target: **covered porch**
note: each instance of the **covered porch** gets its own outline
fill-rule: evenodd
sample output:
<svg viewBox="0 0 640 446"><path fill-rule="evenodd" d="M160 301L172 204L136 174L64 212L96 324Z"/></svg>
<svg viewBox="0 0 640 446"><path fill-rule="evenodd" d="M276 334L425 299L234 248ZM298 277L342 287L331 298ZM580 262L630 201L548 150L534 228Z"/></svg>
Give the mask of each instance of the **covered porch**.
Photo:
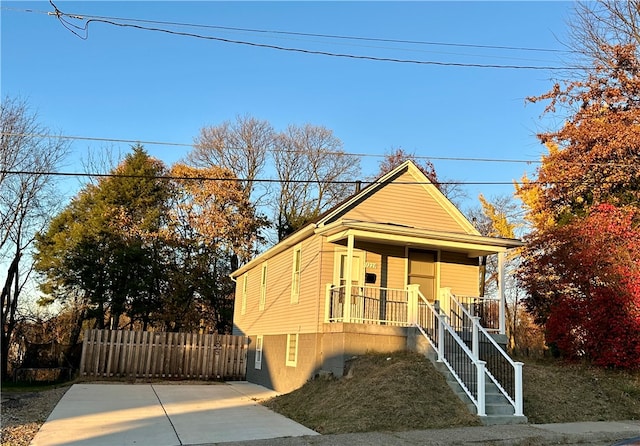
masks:
<svg viewBox="0 0 640 446"><path fill-rule="evenodd" d="M336 259L333 281L325 284L324 323L336 322L396 326L415 326L418 322L427 323L422 316L426 309L426 301L433 305L449 318L451 325L455 326L464 319L458 309L458 303L474 316L480 318L480 324L490 332L504 335L506 331L506 302L504 290L505 269L504 261L507 250L523 246L519 240L493 238L479 235L434 231L391 224L341 220L316 230L342 253ZM493 255L498 257L498 292L492 296L477 296L479 289L479 258ZM366 261L373 251L384 252L392 249L396 254L395 267L380 254L374 259L381 259L379 267L375 262ZM365 272L364 264L376 269L374 274Z"/></svg>
<svg viewBox="0 0 640 446"><path fill-rule="evenodd" d="M347 285L335 286L327 283L325 291L325 323L339 322L396 326L412 326L419 322L425 306L419 297L419 285L409 285L404 289L396 289L366 286L352 286L349 298L349 308L347 308ZM491 297L453 296L449 288L440 289L439 298L434 301L435 306L448 316L451 324L455 326L457 320L462 320L462 316L457 314L452 299L454 298L464 306L470 314L480 319L480 323L488 332L505 334L505 328L504 309L501 310L501 302L499 298Z"/></svg>

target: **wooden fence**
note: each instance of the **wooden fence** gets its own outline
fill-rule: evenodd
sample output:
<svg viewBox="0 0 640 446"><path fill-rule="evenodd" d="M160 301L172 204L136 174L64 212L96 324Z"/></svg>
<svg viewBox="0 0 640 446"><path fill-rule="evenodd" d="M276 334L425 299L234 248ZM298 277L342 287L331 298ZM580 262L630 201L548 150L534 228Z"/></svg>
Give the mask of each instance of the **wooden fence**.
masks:
<svg viewBox="0 0 640 446"><path fill-rule="evenodd" d="M244 336L209 334L175 333L94 329L85 331L80 368L80 376L95 377L196 379L203 380L244 380L246 376L246 366L248 338Z"/></svg>

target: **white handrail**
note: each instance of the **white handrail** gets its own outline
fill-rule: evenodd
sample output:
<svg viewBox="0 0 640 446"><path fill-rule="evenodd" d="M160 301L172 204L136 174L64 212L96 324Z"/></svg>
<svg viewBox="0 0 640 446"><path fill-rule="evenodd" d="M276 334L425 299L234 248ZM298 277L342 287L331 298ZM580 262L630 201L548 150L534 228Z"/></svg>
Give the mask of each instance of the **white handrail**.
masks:
<svg viewBox="0 0 640 446"><path fill-rule="evenodd" d="M439 323L439 327L446 329L451 336L475 366L477 373L477 397L474 397L472 393L458 375L446 358L439 354L438 361L444 363L447 368L477 408L477 416L486 416L485 405L485 389L484 382L485 362L476 358L464 342L446 321L446 315L441 314L425 297L418 289L417 292L418 296L431 312L436 315ZM437 352L440 352L439 346L432 340L419 324L415 325L423 335ZM442 342L442 336L438 342Z"/></svg>
<svg viewBox="0 0 640 446"><path fill-rule="evenodd" d="M507 354L488 333L485 328L480 325L477 318L472 316L464 306L459 303L454 294L450 293L449 296L468 318L473 322L474 326L473 328L484 335L489 341L500 353L514 369L514 394L513 399L508 393L491 373L487 369L487 374L502 393L513 406L515 411L514 416L523 416L522 373L522 369L523 363L514 361Z"/></svg>

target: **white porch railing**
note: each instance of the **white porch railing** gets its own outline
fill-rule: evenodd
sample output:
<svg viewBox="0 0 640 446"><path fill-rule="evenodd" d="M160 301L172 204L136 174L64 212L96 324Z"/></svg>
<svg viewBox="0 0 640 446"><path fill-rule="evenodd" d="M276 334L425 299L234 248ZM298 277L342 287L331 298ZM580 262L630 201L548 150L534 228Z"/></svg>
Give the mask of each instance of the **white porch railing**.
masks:
<svg viewBox="0 0 640 446"><path fill-rule="evenodd" d="M500 298L484 297L460 296L456 295L455 298L460 306L466 309L469 314L473 317L479 317L481 326L487 331L493 333L500 333ZM461 311L457 311L458 305L449 305L451 321L451 325L455 327L459 324L464 324L465 318ZM454 296L446 288L447 292L441 295L441 299L449 299Z"/></svg>
<svg viewBox="0 0 640 446"><path fill-rule="evenodd" d="M514 408L514 415L523 416L522 389L522 363L514 362L496 342L481 324L481 318L473 313L472 304L479 302L466 300L462 303L448 291L439 297L446 298L442 303L431 304L419 290L418 285L410 285L405 289L397 289L351 286L349 317L344 318L347 295L345 286L337 287L326 285L325 322L343 322L403 326L416 326L425 337L437 353L438 361L444 363L476 407L478 416L485 416L485 380L487 376L505 396Z"/></svg>
<svg viewBox="0 0 640 446"><path fill-rule="evenodd" d="M408 326L409 304L409 295L406 289L398 289L363 286L351 286L349 321L345 321L346 286L334 287L328 284L326 294L325 322L343 322L388 325L403 326Z"/></svg>
<svg viewBox="0 0 640 446"><path fill-rule="evenodd" d="M448 318L440 309L428 302L416 285L412 292L418 296L418 317L415 325L437 353L437 361L444 364L476 407L477 416L486 416L485 399L485 362L476 358L464 342L453 329L448 322Z"/></svg>
<svg viewBox="0 0 640 446"><path fill-rule="evenodd" d="M486 371L487 375L514 408L514 416L523 416L522 371L523 363L513 361L482 325L480 316L474 316L467 305L462 304L453 294L449 294L451 311L459 320L452 324L454 330L470 345L473 357L486 363Z"/></svg>

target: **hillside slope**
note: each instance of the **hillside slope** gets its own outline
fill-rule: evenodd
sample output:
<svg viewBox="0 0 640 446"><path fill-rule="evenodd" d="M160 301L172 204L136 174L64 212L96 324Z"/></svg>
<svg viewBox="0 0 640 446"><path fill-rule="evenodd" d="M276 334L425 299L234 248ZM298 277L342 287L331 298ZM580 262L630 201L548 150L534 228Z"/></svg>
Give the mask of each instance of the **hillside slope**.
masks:
<svg viewBox="0 0 640 446"><path fill-rule="evenodd" d="M265 402L268 407L322 434L376 431L394 431L479 425L479 419L470 413L452 392L441 375L426 358L410 351L388 354L368 354L351 360L349 374L341 379L317 379L309 382L300 389ZM525 360L524 373L524 411L530 423L548 423L582 421L640 420L640 372L633 373L598 369L585 365L567 364L557 360L533 361Z"/></svg>
<svg viewBox="0 0 640 446"><path fill-rule="evenodd" d="M341 379L317 379L309 382L300 389L273 399L265 403L270 408L322 434L389 430L394 431L416 429L479 425L477 417L471 414L450 389L442 376L425 357L411 352L398 352L390 354L370 354L354 358L350 363L349 373Z"/></svg>

